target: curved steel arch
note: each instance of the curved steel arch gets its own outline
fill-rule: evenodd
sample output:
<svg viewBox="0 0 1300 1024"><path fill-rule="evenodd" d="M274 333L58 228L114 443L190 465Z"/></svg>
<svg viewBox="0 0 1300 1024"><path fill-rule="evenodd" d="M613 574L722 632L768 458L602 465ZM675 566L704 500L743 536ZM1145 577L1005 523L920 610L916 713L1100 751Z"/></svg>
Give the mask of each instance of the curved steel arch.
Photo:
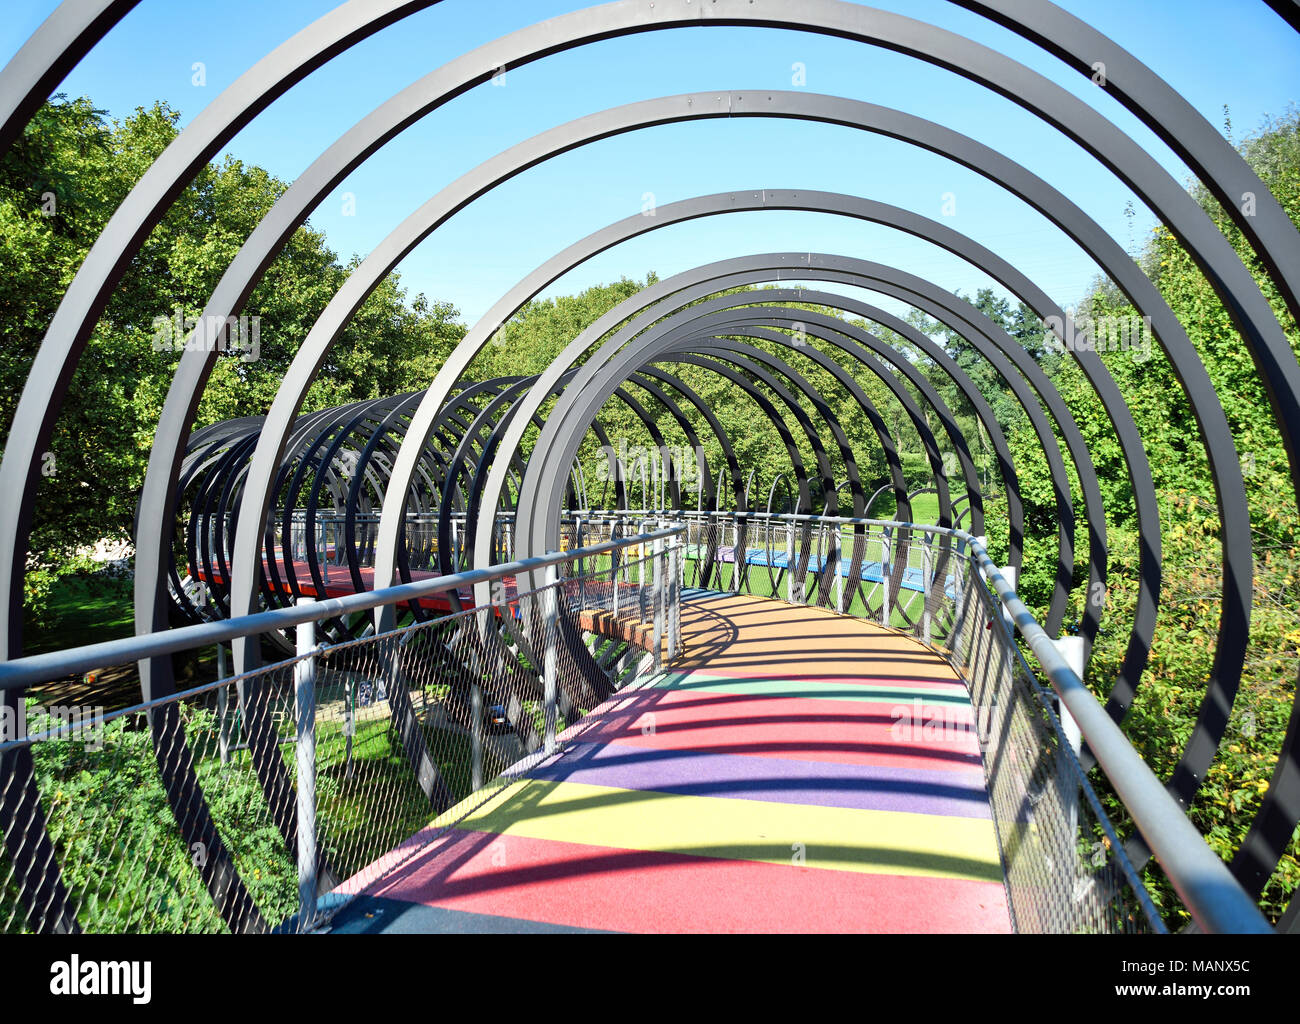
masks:
<svg viewBox="0 0 1300 1024"><path fill-rule="evenodd" d="M1004 81L1009 77L1014 78L1016 69L1013 63L1002 58L991 51L986 51L981 47L976 47L971 53L971 57L978 56L983 59L979 61L971 60L971 69L962 68L961 63L954 64L950 58L946 58L933 51L938 51L943 48L945 52L956 52L961 51L963 42L967 44L967 40L962 40L941 30L933 30L924 42L934 49L925 49L907 37L909 29L917 24L908 19L895 16L885 16L879 12L875 12L883 21L883 29L895 31L900 38L894 39L890 43L888 33L881 31L880 38L871 38L860 31L855 31L855 25L846 25L842 20L845 16L849 16L849 12L845 12L843 4L831 3L827 0L813 0L813 4L822 8L826 8L826 18L822 19L810 16L809 10L806 9L809 4L805 4L805 10L801 13L806 22L802 22L796 27L816 27L816 29L826 31L832 34L843 34L849 38L858 38L866 42L874 42L887 45L894 45L906 52L913 52L915 56L920 56L953 70L957 70L971 78L989 84L996 81ZM1051 92L1057 89L1045 79L1041 79L1040 86L1048 89L1045 94L1062 103L1069 109L1069 97L1059 91ZM400 108L401 104L395 102L401 97L405 97L413 91L418 92L417 88L423 84L428 84L433 75L429 75L403 93L391 100L381 109L385 110L393 107ZM611 4L598 9L594 9L589 12L577 12L595 21L599 21L598 14L617 14L614 9L624 5L616 4ZM719 16L718 23L727 22L727 10L729 5L725 1L721 9L716 5L711 8ZM1032 104L1028 103L1022 99L1017 99L1018 94L1013 90L1004 94L1010 96L1045 116L1044 110L1032 108ZM976 64L988 66L982 70L992 69L986 77L971 72ZM0 596L3 596L4 585L6 581L3 575L4 567L0 567ZM781 23L778 21L768 21L768 17L765 13L763 18L753 18L753 23ZM1088 119L1087 114L1077 108L1073 111L1078 117L1082 117L1085 123ZM524 30L506 38L511 39L522 38L529 30ZM310 172L315 172L317 165L313 165L311 171L303 178L318 177L318 171L315 176ZM490 65L493 70L504 64L508 61L499 61ZM274 217L281 204L277 203L277 206L267 218ZM631 29L625 29L622 31L641 31L645 25ZM558 22L562 22L565 18L559 18L552 22L546 24L551 26ZM390 135L395 134L403 124L390 130ZM565 45L576 45L577 43L572 40L565 40ZM872 29L881 30L881 25L872 24ZM290 192L294 191L301 179L290 188ZM610 30L607 34L619 34L618 30ZM206 325L209 321L206 313L204 319ZM243 256L248 247L240 252L240 256ZM909 49L909 44L914 45L915 49ZM751 20L747 18L741 20L747 22ZM1031 73L1027 73L1032 78L1036 78ZM213 304L209 303L209 313ZM0 534L0 542L5 538ZM1138 150L1139 161L1142 155ZM265 224L259 226L259 232ZM289 194L286 194L285 199L289 198ZM227 281L224 276L222 282ZM562 48L556 45L555 49ZM1027 69L1018 69L1025 72ZM1000 74L1002 79L997 79ZM1048 117L1049 122L1053 117ZM1084 136L1078 136L1081 140ZM219 292L221 286L217 286ZM498 40L499 43L505 40ZM945 44L940 47L940 43ZM377 119L382 121L382 117ZM1130 153L1130 157L1135 156ZM251 244L254 239L250 239ZM377 146L377 142L373 145Z"/></svg>
<svg viewBox="0 0 1300 1024"><path fill-rule="evenodd" d="M701 351L712 351L718 347L714 339L719 335L752 337L785 345L800 351L834 376L838 383L846 386L862 408L883 428L884 424L867 397L838 364L813 349L799 349L787 336L776 331L764 330L765 326L792 326L808 315L805 311L791 310L787 317L754 313L741 317L729 309L730 317L692 316L686 326L684 347L695 346L702 330L707 346ZM859 357L860 362L878 376L904 408L922 440L939 493L941 526L951 522L951 503L938 444L923 415L911 397L890 374L872 364L871 359ZM855 518L865 513L866 496L862 490L855 461L846 461L853 497ZM895 606L906 562L901 548L890 583L889 603ZM857 572L863 558L863 544L855 540L849 576L856 589L860 584ZM824 604L829 594L829 565L819 571L819 603ZM826 514L831 514L831 501L838 505L838 490L832 482L825 499ZM831 341L824 335L834 333L819 323L806 333ZM838 424L828 415L828 422L837 431L837 442L847 451L847 439L840 441ZM801 581L806 567L802 563L795 571ZM882 436L882 446L888 437L887 430ZM701 320L718 321L702 325ZM724 343L724 350L734 347ZM785 312L768 310L768 314Z"/></svg>
<svg viewBox="0 0 1300 1024"><path fill-rule="evenodd" d="M850 38L862 38L860 36L855 35L852 29L845 30L844 27L835 25L835 18L831 17L826 19L815 17L811 17L806 15L807 27L816 27L820 30L831 32L834 34L842 34L850 36ZM297 53L305 49L309 49L309 45L307 44L308 36L317 36L328 35L324 23L330 21L331 16L324 18L310 29L295 37L291 42L298 42L302 39L302 44L293 52ZM949 69L961 71L965 75L967 71L951 61L945 61L943 57L935 55L935 53L925 52L918 52L908 48L906 44L895 41L894 44L899 49L906 52L912 52L916 55L925 58L943 66L948 66ZM254 107L258 103L264 104L270 102L267 96L272 97L277 94L277 90L281 91L287 86L286 82L290 79L286 77L281 79L276 83L272 83L266 91L266 96L262 96L250 104L250 108ZM716 5L711 9L713 13L720 14L719 22L730 23L727 15L729 6L724 4L723 8L719 10ZM1270 224L1275 221L1287 221L1280 209L1275 210L1270 208L1268 211ZM1092 31L1087 29L1087 26L1083 26L1081 22L1076 21L1076 19L1071 19L1072 23L1067 23L1066 27L1078 34L1079 30ZM741 23L780 23L775 21L769 21L765 18L743 18ZM257 76L251 72L238 82L236 86L243 86L247 88L246 82L250 82ZM843 13L845 12L836 12L831 8L841 8L839 4L820 4L817 6L824 6L827 10L827 14ZM354 43L356 39L341 35L336 45L340 48L347 43L348 38ZM1018 98L1014 91L1006 91L1004 86L1001 91L1025 105L1031 105ZM358 35L362 34L366 31L373 31L377 24L376 25L368 26L363 30L358 27L354 27L353 31ZM995 84L992 79L984 78L979 78L979 75L969 73L969 77L974 78L978 81L983 81L987 84ZM1284 240L1290 240L1295 238L1295 230L1291 228L1290 233L1283 231L1282 236ZM400 12L396 13L392 12L382 12L381 17L386 17L392 19L400 16ZM1149 87L1153 83L1157 86L1163 86L1165 85L1148 73L1148 77L1153 81L1146 83ZM1005 12L1001 12L1001 16L1002 22L1007 23L1015 21L1009 16ZM1240 168L1244 168L1244 161L1240 161L1240 158L1229 150L1227 152L1231 153L1231 157L1235 157L1236 165L1240 165ZM998 55L989 51L984 51L981 56L988 58L996 58ZM892 44L883 40L865 39L865 42L882 42L886 45ZM1217 139L1213 141L1218 143L1218 147L1222 154L1223 145L1221 139ZM232 87L221 99L226 99L226 95L237 91L237 87ZM1145 71L1144 67L1134 61L1130 61L1141 71ZM602 12L606 12L615 6L620 5L608 5L607 8L598 9ZM1291 368L1284 359L1281 364L1284 370ZM936 35L950 36L945 32L939 30L935 30ZM1178 99L1172 92L1165 87L1165 91L1176 100ZM407 5L407 10L423 6L418 4L416 5ZM1030 35L1030 38L1034 38L1029 31L1023 31L1023 26L1021 26L1022 34ZM954 41L951 37L943 41L947 43L953 43ZM593 12L579 12L585 14L590 13L592 17L596 13L594 9ZM1268 191L1262 189L1262 195L1268 196ZM263 68L265 62L264 60L263 65L259 65L255 71ZM1049 39L1051 36L1040 36L1040 39ZM1094 37L1104 39L1104 36L1098 36L1093 32ZM1291 290L1290 294L1294 299L1295 290ZM1154 121L1157 125L1161 125L1157 117ZM284 61L290 65L295 63L291 61ZM236 103L230 103L226 106L233 105L239 105ZM958 44L966 41L964 40L958 40ZM992 60L993 64L997 64L997 60ZM1134 104L1136 109L1141 104ZM999 69L1005 73L1006 68ZM701 9L701 15L703 18L703 9ZM1188 109L1186 103L1182 106ZM1247 231L1252 229L1247 225ZM1053 9L1058 15L1062 12L1057 12ZM215 116L212 120L218 120ZM1203 130L1202 136L1206 135ZM1290 227L1290 223L1285 226ZM290 74L295 73L292 70ZM285 47L289 47L288 43ZM1290 363L1294 363L1293 359ZM279 50L276 54L279 55ZM802 25L799 27L806 27Z"/></svg>
<svg viewBox="0 0 1300 1024"><path fill-rule="evenodd" d="M1151 578L1151 574L1147 573L1143 572L1145 573L1141 573L1141 577L1143 577L1143 581L1148 580ZM1180 334L1180 328L1181 327L1177 326L1177 321L1173 321L1174 326L1173 329L1176 333ZM1227 572L1226 574L1225 572L1226 582L1231 582L1231 578L1232 574L1231 572ZM1231 463L1232 467L1236 467L1236 463L1234 455L1234 459L1231 460ZM1131 266L1131 261L1123 261L1121 265L1125 264L1125 262L1130 265L1130 269L1132 269ZM386 532L383 530L383 526L381 521L381 535ZM1205 386L1208 386L1208 378L1205 378ZM242 587L238 587L238 584L236 589L241 591L239 592L242 593ZM1227 472L1231 473L1231 470L1225 470L1225 472ZM1173 317L1169 316L1170 320L1173 320ZM1231 487L1231 482L1229 482L1229 485L1226 485ZM1125 687L1121 687L1122 690L1127 688ZM1149 289L1149 282L1147 282L1147 285ZM1193 407L1195 407L1195 401L1194 403L1193 401ZM1218 476L1216 476L1216 481L1218 481ZM1125 702L1125 707L1127 707L1127 702ZM1089 373L1089 377L1093 376ZM1244 492L1243 494L1243 501L1244 499ZM1122 273L1120 277L1123 277ZM399 458L399 464L400 462L400 456ZM1147 525L1152 525L1150 524L1144 524ZM1222 465L1227 465L1226 463ZM1197 408L1202 408L1200 407L1196 407ZM1132 651L1129 653L1132 654ZM238 577L238 573L237 571L237 575ZM1105 240L1109 240L1109 237L1108 239ZM438 375L441 376L441 374ZM1091 611L1091 609L1088 610ZM1226 429L1226 424L1225 427Z"/></svg>
<svg viewBox="0 0 1300 1024"><path fill-rule="evenodd" d="M968 445L956 424L951 411L920 373L906 360L869 333L843 321L814 311L743 304L751 298L765 302L798 301L817 302L821 298L836 298L822 293L810 293L805 299L802 291L777 290L729 294L717 303L706 301L691 308L693 319L702 320L723 302L730 316L723 321L703 328L708 333L734 335L737 328L780 326L802 331L836 346L878 377L905 408L928 450L932 445L938 455L938 444L919 409L899 383L872 356L878 356L899 371L937 414L945 431L957 452L968 487L979 497L980 491ZM837 364L825 362L826 357L814 348L802 349L783 335L763 331L756 336L790 346L816 362L847 387L855 387ZM940 458L938 466L931 464L936 476L945 476ZM982 500L978 521L983 525Z"/></svg>
<svg viewBox="0 0 1300 1024"><path fill-rule="evenodd" d="M646 374L638 373L629 380L646 392L667 409L675 419L693 450L698 451L703 447L698 432L679 404ZM707 503L711 509L716 505L716 489L707 460L699 460L702 464L699 468L702 474L700 502L705 503L704 492L708 494ZM692 391L683 391L678 389L680 394L693 404L702 416L708 407L702 403L694 404L700 398ZM719 440L724 446L724 455L731 446L724 432L718 435ZM733 449L730 457L735 458ZM711 422L717 422L714 416Z"/></svg>
<svg viewBox="0 0 1300 1024"><path fill-rule="evenodd" d="M633 377L640 383L649 383L641 378L652 378L666 383L684 397L702 416L719 445L731 479L733 497L738 511L748 511L748 493L740 484L739 477L742 470L734 449L726 430L706 402L681 379L660 369L652 367L644 367ZM716 490L712 507L717 508Z"/></svg>
<svg viewBox="0 0 1300 1024"><path fill-rule="evenodd" d="M485 339L495 332L496 317L509 315L542 287L571 267L620 240L676 221L739 208L754 209L787 208L786 203L798 209L817 208L817 196L804 193L802 199L795 193L783 199L774 194L770 203L766 192L748 204L732 194L685 201L658 208L654 219L634 216L609 227L572 246L535 271L511 292L466 338L464 345L483 344L475 338L476 334ZM1149 538L1150 552L1144 550L1144 560L1139 574L1144 587L1138 608L1148 634L1154 628L1155 608L1154 594L1158 586L1159 536L1153 489L1140 443L1122 400L1114 392L1113 384L1109 397L1103 392L1102 399L1114 421L1117 417L1128 425L1118 433L1138 498L1138 508L1144 535ZM975 254L964 252L963 257L987 269L994 264L1012 278L1019 277L985 249ZM1131 644L1126 661L1126 668L1137 664L1132 676L1135 680L1146 657L1146 644ZM1110 380L1095 353L1074 353L1081 363L1091 366L1101 380ZM664 281L641 293L645 305L671 290ZM867 208L888 211L893 209L853 198L836 196L831 198L838 204L857 202ZM1023 368L1029 362L1019 347L1008 339L1006 352L1013 357L1019 351ZM1078 464L1083 440L1079 436L1071 445ZM1011 284L1011 290L1024 294L1029 282L1019 282ZM571 361L575 354L576 341L560 358ZM823 208L830 212L845 212L837 205L826 204ZM950 238L949 250L960 252L964 243L952 243ZM612 327L617 321L607 316L598 322ZM1095 610L1091 608L1085 621L1095 623ZM1049 387L1044 395L1050 402L1055 390ZM1062 321L1069 319L1058 309L1056 314ZM1122 675L1118 690L1127 689ZM1041 381L1047 379L1033 367ZM425 402L431 405L432 390ZM913 222L931 223L914 217ZM381 535L386 525L381 517ZM1097 492L1095 507L1101 503ZM1093 533L1094 556L1097 544ZM395 528L395 515L390 529ZM596 337L589 328L588 335ZM942 290L931 288L937 294ZM1124 701L1122 711L1129 703ZM1064 405L1057 405L1064 412Z"/></svg>
<svg viewBox="0 0 1300 1024"><path fill-rule="evenodd" d="M74 0L60 4L0 71L0 152L6 150L21 134L26 125L59 84L85 55L109 30L138 4L140 0Z"/></svg>
<svg viewBox="0 0 1300 1024"><path fill-rule="evenodd" d="M208 304L208 311L237 307L269 257L315 201L327 174L359 161L426 111L483 78L482 63L518 45L519 63L598 39L661 28L714 23L809 29L891 48L947 68L997 91L1060 129L1128 183L1186 246L1230 311L1264 380L1293 468L1300 429L1300 368L1263 295L1213 224L1135 143L1063 90L992 50L907 18L828 0L765 0L761 14L738 0L672 11L623 0L522 30L471 53L401 92L350 131L300 178L249 239ZM0 522L0 598L7 603L0 654L12 658L20 649L18 610L37 453L51 430L80 352L122 269L189 177L233 134L290 85L363 37L433 3L354 0L304 30L241 77L172 144L113 216L61 303L25 388L0 470L0 492L8 503ZM1300 316L1300 234L1245 162L1187 103L1136 59L1071 15L1048 3L1032 7L1009 0L954 0L1031 40L1087 74L1099 52L1113 62L1107 73L1116 96L1176 150L1218 197L1255 247L1293 316ZM0 109L0 146L9 141L46 87L133 5L123 0L68 0L20 53L19 70L1 79L14 102ZM1166 341L1186 358L1170 355L1203 431L1222 516L1240 515L1245 497L1227 426L1204 371L1175 321ZM1286 841L1287 823L1300 815L1300 707L1297 700L1272 787L1233 868L1262 888L1261 864ZM1239 644L1222 624L1213 672L1198 723L1170 787L1187 803L1220 740L1240 672ZM389 472L402 501L386 502L377 552L390 580L402 557L389 516L400 516L426 442L437 430L418 405ZM1224 530L1224 621L1244 635L1248 630L1249 543ZM147 579L137 603L139 629L161 628L168 573L146 557ZM205 507L226 510L242 488L242 512L262 497L251 474L238 471L206 490ZM0 811L8 834L16 813L41 814L28 798L30 767L11 762L15 777ZM235 611L252 599L259 566L238 547L231 591ZM192 415L197 390L170 393L164 419L184 425ZM171 502L186 445L160 445L159 463L172 460L162 497ZM201 387L208 369L192 360L178 374ZM1243 189L1254 192L1259 210L1248 218L1236 203ZM142 667L147 687L168 693L173 682ZM1139 511L1143 543L1158 545L1159 531ZM1132 695L1116 687L1121 712ZM54 892L51 905L66 908L65 896ZM236 545L260 530L237 533ZM531 461L520 488L530 487ZM1300 474L1292 474L1300 498Z"/></svg>
<svg viewBox="0 0 1300 1024"><path fill-rule="evenodd" d="M1010 534L1010 566L1021 565L1023 518L1014 467L998 422L971 380L942 349L911 325L867 303L840 295L806 290L801 286L794 289L767 290L757 293L764 301L805 301L842 309L877 321L894 330L933 361L954 381L971 403L988 430L999 458L1007 491ZM1022 378L1006 368L1011 365L995 346L976 331L927 301L924 296L909 294L905 299L966 336L979 353L992 360L1043 439L1050 439L1052 434ZM772 271L752 268L752 259L740 258L698 268L699 273L711 272L698 283L684 288L656 308L675 310L719 292L768 281ZM871 288L880 287L879 278L864 276L865 268L892 279L899 273L862 260L821 256L797 275L797 279L824 280ZM1044 444L1063 524L1073 523L1069 483L1054 443ZM886 359L896 359L894 351L872 336L871 349ZM899 509L907 509L905 483L894 483ZM1090 477L1090 463L1080 462L1081 477ZM730 274L728 268L743 264L752 269ZM1028 360L1020 346L1009 344L1009 350ZM1062 537L1062 547L1072 551L1072 538ZM1054 393L1051 383L1042 377L1043 391ZM982 316L970 306L966 306L971 317ZM1066 409L1063 422L1074 425ZM1060 588L1064 597L1068 580ZM785 264L773 264L779 270Z"/></svg>

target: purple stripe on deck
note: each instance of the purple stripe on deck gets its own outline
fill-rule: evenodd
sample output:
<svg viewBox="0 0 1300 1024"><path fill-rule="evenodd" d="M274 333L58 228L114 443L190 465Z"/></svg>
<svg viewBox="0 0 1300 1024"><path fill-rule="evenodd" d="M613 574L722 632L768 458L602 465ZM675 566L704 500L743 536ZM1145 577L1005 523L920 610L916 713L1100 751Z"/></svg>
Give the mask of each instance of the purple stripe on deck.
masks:
<svg viewBox="0 0 1300 1024"><path fill-rule="evenodd" d="M735 799L987 819L991 816L982 770L925 770L671 750L660 750L615 742L606 744L576 744L556 761L538 766L527 774L537 780L571 782L612 788Z"/></svg>

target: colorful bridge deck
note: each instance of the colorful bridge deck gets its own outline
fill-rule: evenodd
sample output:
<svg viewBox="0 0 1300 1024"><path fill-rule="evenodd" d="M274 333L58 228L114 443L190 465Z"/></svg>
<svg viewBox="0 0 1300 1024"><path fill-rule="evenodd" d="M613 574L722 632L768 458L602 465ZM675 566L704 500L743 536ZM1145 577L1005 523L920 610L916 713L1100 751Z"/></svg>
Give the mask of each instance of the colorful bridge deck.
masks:
<svg viewBox="0 0 1300 1024"><path fill-rule="evenodd" d="M697 593L681 609L685 653L669 672L612 698L566 733L567 748L516 780L442 834L429 829L352 881L360 895L334 920L333 931L689 931L1005 932L1010 925L980 752L966 689L947 665L912 638L851 618L762 598Z"/></svg>

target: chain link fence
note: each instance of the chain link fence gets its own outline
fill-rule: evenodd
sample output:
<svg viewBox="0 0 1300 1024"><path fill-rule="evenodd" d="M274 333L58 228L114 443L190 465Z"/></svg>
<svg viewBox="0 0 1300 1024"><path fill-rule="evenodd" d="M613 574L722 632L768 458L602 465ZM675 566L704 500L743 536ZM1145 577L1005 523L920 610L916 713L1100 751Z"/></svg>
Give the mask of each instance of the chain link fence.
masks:
<svg viewBox="0 0 1300 1024"><path fill-rule="evenodd" d="M675 535L667 531L593 549L589 546L529 573L478 580L488 600L383 634L317 645L317 622L299 623L294 656L245 674L137 705L105 711L121 695L81 685L74 704L54 705L28 693L0 742L0 799L17 810L14 840L0 854L0 931L146 932L303 931L317 926L384 861L450 825L493 796L523 766L557 748L560 736L633 676L673 656L679 641L680 559ZM54 695L70 691L63 680L48 688Z"/></svg>
<svg viewBox="0 0 1300 1024"><path fill-rule="evenodd" d="M1029 668L998 598L991 592L965 543L949 534L900 524L873 524L830 519L686 513L683 546L685 585L715 591L751 594L831 609L903 631L939 651L961 675L970 692L1015 930L1033 933L1159 932L1166 930L1084 773L1056 713L1054 699ZM971 728L966 719L932 724L941 729Z"/></svg>
<svg viewBox="0 0 1300 1024"><path fill-rule="evenodd" d="M113 701L115 693L82 688L76 704L46 705L34 698L24 699L25 722L16 725L20 738L0 743L6 801L20 801L24 765L41 799L16 824L24 839L16 859L8 849L0 860L0 931L173 932L259 930L295 911L297 876L248 751L239 694L261 693L269 734L292 742L293 733L283 694L292 694L293 658L236 680L225 680L145 704L105 712L100 701ZM36 857L22 872L15 860Z"/></svg>
<svg viewBox="0 0 1300 1024"><path fill-rule="evenodd" d="M1014 929L1026 933L1107 933L1166 932L1166 928L1079 763L1078 756L1058 716L1054 700L1031 671L1014 637L1014 628L998 599L991 593L972 558L954 557L953 619L944 650L967 684L973 704Z"/></svg>

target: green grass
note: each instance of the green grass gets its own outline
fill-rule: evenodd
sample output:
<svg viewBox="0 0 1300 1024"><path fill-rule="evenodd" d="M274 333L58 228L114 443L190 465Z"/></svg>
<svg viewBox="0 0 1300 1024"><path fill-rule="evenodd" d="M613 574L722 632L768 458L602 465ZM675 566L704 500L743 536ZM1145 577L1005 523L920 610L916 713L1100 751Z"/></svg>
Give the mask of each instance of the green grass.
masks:
<svg viewBox="0 0 1300 1024"><path fill-rule="evenodd" d="M114 724L105 753L93 754L70 744L42 744L36 752L39 786L67 880L83 904L81 920L88 931L223 931L173 820L158 776L148 731L123 721ZM341 876L353 874L430 822L434 814L415 781L402 745L386 719L359 722L349 755L340 722L322 720L317 723L318 791L322 847ZM216 756L215 721L210 710L188 704L184 713L187 734L210 809L256 902L272 923L294 910L297 873L269 816L246 751L223 767ZM51 594L59 622L29 639L30 654L132 635L131 581L72 574L57 581ZM462 730L424 725L425 740L454 801L470 795L470 739ZM752 566L747 591L759 596L784 596L784 579L773 589L764 566ZM15 895L0 855L0 924L16 912ZM198 667L211 678L214 658L209 650ZM282 748L291 777L294 772L292 744ZM607 557L583 567L588 571L610 566ZM934 495L917 500L918 520ZM540 707L526 708L541 729ZM283 736L292 735L291 721L281 724ZM505 765L486 765L493 776Z"/></svg>
<svg viewBox="0 0 1300 1024"><path fill-rule="evenodd" d="M937 525L939 518L939 503L937 493L921 494L912 499L912 522L927 525ZM879 520L889 520L895 517L895 504L892 495L884 494L876 501L871 518ZM953 492L950 496L952 502L956 502L963 492Z"/></svg>
<svg viewBox="0 0 1300 1024"><path fill-rule="evenodd" d="M25 630L23 654L32 655L64 650L134 636L133 581L129 578L115 578L102 574L73 573L60 578L51 586L50 605L56 614L54 623L43 628L29 627ZM69 685L74 686L78 702L93 704L110 710L136 703L140 698L139 675L134 664L120 666L105 666L90 690L77 689L81 682L70 677L34 689L31 694L49 701L69 696ZM172 656L178 689L189 689L217 679L217 660L215 646Z"/></svg>
<svg viewBox="0 0 1300 1024"><path fill-rule="evenodd" d="M51 589L51 605L58 617L57 625L41 630L31 630L23 646L26 654L43 653L127 637L134 633L132 580L96 575L73 574L59 578Z"/></svg>

